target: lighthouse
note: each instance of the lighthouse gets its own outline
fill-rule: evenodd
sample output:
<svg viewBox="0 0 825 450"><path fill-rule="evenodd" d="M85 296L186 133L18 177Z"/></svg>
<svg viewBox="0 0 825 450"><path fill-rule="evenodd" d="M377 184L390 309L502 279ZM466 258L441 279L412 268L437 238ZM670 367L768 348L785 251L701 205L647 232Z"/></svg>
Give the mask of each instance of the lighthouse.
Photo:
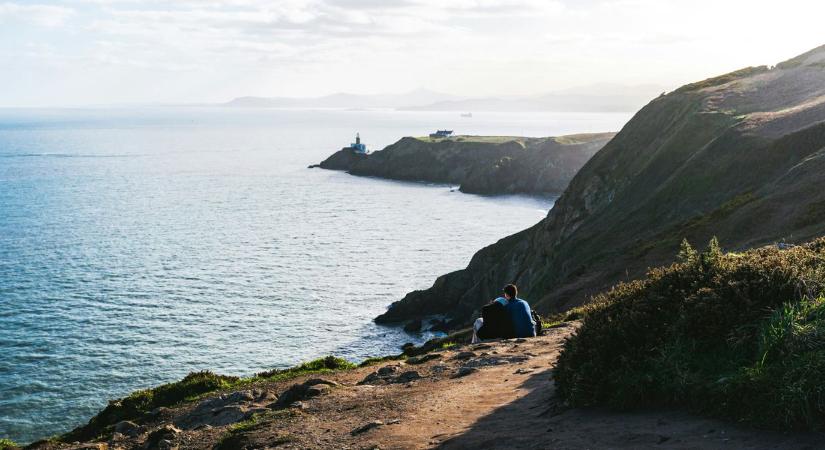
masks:
<svg viewBox="0 0 825 450"><path fill-rule="evenodd" d="M355 142L350 144L350 149L355 153L362 154L366 154L367 152L366 145L361 143L360 133L356 133L356 137Z"/></svg>

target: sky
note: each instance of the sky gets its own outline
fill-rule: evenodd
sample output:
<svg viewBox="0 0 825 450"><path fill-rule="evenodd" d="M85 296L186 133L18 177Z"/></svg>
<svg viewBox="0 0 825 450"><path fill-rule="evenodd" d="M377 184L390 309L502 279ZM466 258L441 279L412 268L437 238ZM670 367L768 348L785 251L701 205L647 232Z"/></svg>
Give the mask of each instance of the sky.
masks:
<svg viewBox="0 0 825 450"><path fill-rule="evenodd" d="M825 2L804 0L700 0L678 1L654 0L219 0L0 0L0 106L74 106L108 104L197 103L222 102L244 95L304 97L343 92L364 94L404 92L419 88L465 96L533 95L595 84L641 85L654 84L670 88L751 65L771 65L825 43Z"/></svg>

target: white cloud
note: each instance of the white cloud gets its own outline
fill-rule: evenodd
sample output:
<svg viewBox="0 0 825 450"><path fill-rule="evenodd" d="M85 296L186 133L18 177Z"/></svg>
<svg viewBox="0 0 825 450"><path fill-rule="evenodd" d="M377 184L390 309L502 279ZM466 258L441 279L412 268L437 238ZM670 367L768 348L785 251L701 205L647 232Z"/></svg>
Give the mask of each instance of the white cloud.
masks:
<svg viewBox="0 0 825 450"><path fill-rule="evenodd" d="M61 6L41 4L24 4L9 2L0 3L0 23L17 21L31 23L39 26L50 27L54 27L64 24L75 12L73 9Z"/></svg>
<svg viewBox="0 0 825 450"><path fill-rule="evenodd" d="M38 0L38 4L0 0L0 64L0 86L24 86L27 79L50 76L58 65L65 79L40 89L14 88L18 99L50 93L53 99L97 95L85 85L112 85L111 91L95 102L139 100L144 101L214 101L237 95L319 95L336 91L375 92L400 91L421 86L467 95L491 95L537 93L597 82L676 85L749 65L772 63L823 43L819 24L825 5L813 0L789 0L779 3L762 0L691 1L641 0L121 0Z"/></svg>

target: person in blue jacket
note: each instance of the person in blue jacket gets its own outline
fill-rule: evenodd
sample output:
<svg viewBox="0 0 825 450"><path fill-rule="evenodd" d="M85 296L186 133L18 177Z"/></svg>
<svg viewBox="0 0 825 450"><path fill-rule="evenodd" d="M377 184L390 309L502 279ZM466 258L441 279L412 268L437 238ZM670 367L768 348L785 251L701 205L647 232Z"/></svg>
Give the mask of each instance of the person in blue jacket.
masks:
<svg viewBox="0 0 825 450"><path fill-rule="evenodd" d="M486 321L482 318L477 319L473 327L473 335L472 342L477 343L482 339L515 337L520 338L536 336L536 324L532 316L529 304L525 301L517 297L518 291L516 285L509 284L503 288L503 297L499 297L482 309L482 314L488 316Z"/></svg>
<svg viewBox="0 0 825 450"><path fill-rule="evenodd" d="M517 297L518 292L517 287L513 284L508 284L503 289L504 297L505 303L504 305L510 317L513 324L515 337L519 338L532 337L536 336L536 328L531 313L531 309L528 303L524 300Z"/></svg>

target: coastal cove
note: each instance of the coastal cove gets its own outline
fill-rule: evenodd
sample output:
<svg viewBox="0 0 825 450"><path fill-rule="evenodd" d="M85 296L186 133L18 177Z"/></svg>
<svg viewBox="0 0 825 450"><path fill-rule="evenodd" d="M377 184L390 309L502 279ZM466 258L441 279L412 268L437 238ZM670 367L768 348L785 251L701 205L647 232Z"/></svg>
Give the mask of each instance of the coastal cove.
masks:
<svg viewBox="0 0 825 450"><path fill-rule="evenodd" d="M413 334L374 324L372 319L409 291L426 288L434 277L465 266L474 251L540 221L554 204L552 198L512 196L488 197L452 192L448 186L379 180L305 168L343 146L359 130L373 149L383 147L406 135L420 135L437 126L449 126L472 134L544 136L620 129L630 114L479 114L470 121L453 114L376 111L244 111L215 108L138 108L107 110L0 110L0 290L0 386L0 436L23 442L66 431L85 422L110 401L136 390L176 380L193 371L206 370L235 375L287 367L331 353L353 361L397 352L401 343L425 341L431 334Z"/></svg>

